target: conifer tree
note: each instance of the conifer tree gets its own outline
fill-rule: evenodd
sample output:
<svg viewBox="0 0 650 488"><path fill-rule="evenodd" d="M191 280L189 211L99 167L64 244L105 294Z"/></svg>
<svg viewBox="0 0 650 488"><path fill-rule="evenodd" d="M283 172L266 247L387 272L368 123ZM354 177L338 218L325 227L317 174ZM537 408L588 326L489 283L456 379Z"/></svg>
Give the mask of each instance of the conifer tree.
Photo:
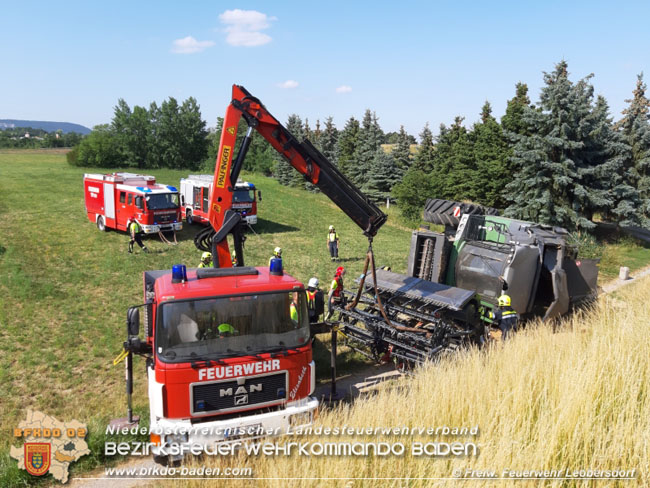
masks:
<svg viewBox="0 0 650 488"><path fill-rule="evenodd" d="M354 155L354 163L350 166L349 171L350 177L355 184L360 187L364 186L369 179L372 168L372 162L378 149L382 143L383 133L379 126L376 114L367 109L364 116L359 134L359 143L356 148Z"/></svg>
<svg viewBox="0 0 650 488"><path fill-rule="evenodd" d="M319 137L321 151L326 158L335 165L337 165L337 146L339 135L337 130L333 122L333 118L330 116L325 121L325 125Z"/></svg>
<svg viewBox="0 0 650 488"><path fill-rule="evenodd" d="M640 200L640 214L644 227L650 228L650 125L649 121L650 103L645 94L647 88L643 80L643 72L637 76L637 81L632 99L624 100L629 104L623 111L623 118L617 122L615 128L623 137L625 142L630 146L632 181L638 192Z"/></svg>
<svg viewBox="0 0 650 488"><path fill-rule="evenodd" d="M434 146L432 133L427 122L421 133L419 134L420 142L417 152L415 156L413 166L415 170L421 171L426 174L430 173L433 170L435 149Z"/></svg>
<svg viewBox="0 0 650 488"><path fill-rule="evenodd" d="M391 154L395 161L395 162L399 176L404 175L411 165L413 161L413 158L411 154L410 147L411 141L409 136L406 132L403 125L402 125L398 134L397 134L395 146L392 151Z"/></svg>
<svg viewBox="0 0 650 488"><path fill-rule="evenodd" d="M337 159L339 167L342 173L349 177L350 173L350 167L352 166L356 149L359 143L360 123L353 117L349 118L343 130L340 134L337 143Z"/></svg>
<svg viewBox="0 0 650 488"><path fill-rule="evenodd" d="M476 167L474 195L473 200L480 204L498 208L505 208L507 203L502 195L506 184L510 181L510 176L507 162L511 154L510 148L506 140L501 127L491 113L492 109L487 101L482 108L481 122L474 125L472 133L473 151Z"/></svg>
<svg viewBox="0 0 650 488"><path fill-rule="evenodd" d="M370 174L368 180L362 189L370 198L377 200L385 201L390 195L391 189L400 178L398 168L394 159L391 154L387 154L381 147L379 147L371 164Z"/></svg>
<svg viewBox="0 0 650 488"><path fill-rule="evenodd" d="M528 107L524 109L522 120L526 125L530 135L517 135L512 160L516 169L512 182L507 185L508 198L512 203L506 211L508 215L547 224L562 226L570 230L591 230L596 226L592 221L593 213L608 203L607 194L599 177L606 163L606 150L592 138L592 134L596 126L593 103L593 88L589 82L591 75L574 84L568 79L567 62L561 61L552 73L544 73L545 84L540 93L539 111Z"/></svg>
<svg viewBox="0 0 650 488"><path fill-rule="evenodd" d="M274 176L281 184L286 186L302 184L302 176L295 171L293 167L278 155L278 156L275 160L274 169ZM287 130L292 133L298 142L302 142L304 136L302 119L296 114L292 114L288 117L286 126Z"/></svg>
<svg viewBox="0 0 650 488"><path fill-rule="evenodd" d="M511 132L517 134L526 134L527 126L523 120L523 115L525 108L530 107L531 103L528 94L528 86L524 83L520 82L516 84L516 93L514 97L508 101L505 113L501 119L501 125L504 131Z"/></svg>

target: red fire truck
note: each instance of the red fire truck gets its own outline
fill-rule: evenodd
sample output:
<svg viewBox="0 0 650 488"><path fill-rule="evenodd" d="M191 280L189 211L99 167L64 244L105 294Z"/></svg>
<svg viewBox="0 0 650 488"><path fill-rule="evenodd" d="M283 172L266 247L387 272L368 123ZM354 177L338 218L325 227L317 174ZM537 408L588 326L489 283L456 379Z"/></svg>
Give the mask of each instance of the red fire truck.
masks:
<svg viewBox="0 0 650 488"><path fill-rule="evenodd" d="M178 190L173 186L157 184L154 176L142 175L122 172L109 174L84 174L84 187L85 207L89 220L95 223L100 231L104 231L110 228L120 230L126 230L129 219L134 218L141 226L144 233L157 233L161 231L176 231L182 229L182 223L180 214Z"/></svg>
<svg viewBox="0 0 650 488"><path fill-rule="evenodd" d="M180 181L180 192L182 216L189 224L196 222L208 224L208 207L209 195L214 177L213 175L189 175L188 178L182 178ZM233 196L232 209L240 212L248 225L253 225L257 223L257 204L258 198L261 202L261 191L256 191L255 184L240 180L235 184Z"/></svg>
<svg viewBox="0 0 650 488"><path fill-rule="evenodd" d="M283 272L281 259L273 259L269 267L245 267L243 253L244 217L232 207L237 180L255 128L286 160L330 198L363 229L365 235L373 237L387 217L355 187L321 154L307 141L299 142L266 109L261 102L240 86L234 84L232 101L227 109L208 206L209 227L200 231L194 242L200 250L212 250L214 268L186 269L184 265L176 265L170 270L144 272L144 303L127 311L127 338L122 356L126 358L126 379L128 416L120 425L129 425L137 421L132 415L131 398L133 387L132 358L135 353L146 358L154 459L162 464L179 461L191 446L213 446L217 442L229 442L236 438L284 433L290 428L311 424L319 402L311 396L315 386L315 367L312 356L305 285ZM234 163L233 156L238 123L243 116L249 127ZM227 234L232 235L238 265L232 266ZM140 336L140 308L143 312L144 332Z"/></svg>

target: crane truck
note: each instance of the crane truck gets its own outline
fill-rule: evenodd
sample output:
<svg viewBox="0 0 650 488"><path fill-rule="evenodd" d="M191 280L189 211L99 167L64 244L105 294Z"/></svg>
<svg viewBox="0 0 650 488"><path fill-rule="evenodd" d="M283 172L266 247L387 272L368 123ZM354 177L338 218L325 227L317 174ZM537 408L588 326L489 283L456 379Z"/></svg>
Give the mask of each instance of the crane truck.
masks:
<svg viewBox="0 0 650 488"><path fill-rule="evenodd" d="M208 205L209 226L198 233L194 243L200 250L213 252L213 267L197 269L176 265L170 270L145 271L143 277L144 303L127 310L127 339L124 343L128 415L122 425L137 422L132 412L131 399L133 388L133 354L145 357L148 386L152 451L156 461L163 464L179 461L191 446L209 446L245 437L250 438L285 432L290 428L311 424L319 403L312 395L315 387L315 366L312 355L305 286L283 270L281 260L273 260L268 267L245 267L243 249L245 219L232 205L237 182L254 130L266 139L294 168L332 200L372 239L387 217L351 183L307 140L300 142L254 97L243 86L233 85L232 99L226 112ZM238 125L241 117L247 122L248 130L239 147L237 157L233 159ZM229 234L237 257L237 266L232 266ZM143 333L140 326L140 309L143 313Z"/></svg>

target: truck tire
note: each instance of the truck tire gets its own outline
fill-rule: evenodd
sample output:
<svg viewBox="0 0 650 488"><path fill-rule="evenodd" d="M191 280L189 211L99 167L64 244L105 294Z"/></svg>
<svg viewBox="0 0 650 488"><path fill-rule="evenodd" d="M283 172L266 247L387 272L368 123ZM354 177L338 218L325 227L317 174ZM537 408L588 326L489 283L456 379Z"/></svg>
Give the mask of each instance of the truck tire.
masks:
<svg viewBox="0 0 650 488"><path fill-rule="evenodd" d="M186 221L188 225L192 225L193 221L192 211L191 209L187 209L186 212Z"/></svg>
<svg viewBox="0 0 650 488"><path fill-rule="evenodd" d="M99 216L97 219L96 224L99 231L106 232L107 230L104 220L103 216Z"/></svg>

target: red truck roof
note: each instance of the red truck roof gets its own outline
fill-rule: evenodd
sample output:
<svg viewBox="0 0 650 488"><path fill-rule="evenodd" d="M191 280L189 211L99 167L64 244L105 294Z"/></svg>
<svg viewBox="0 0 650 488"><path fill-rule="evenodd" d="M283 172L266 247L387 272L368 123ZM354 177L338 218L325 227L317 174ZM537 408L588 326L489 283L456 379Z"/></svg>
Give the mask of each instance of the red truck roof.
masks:
<svg viewBox="0 0 650 488"><path fill-rule="evenodd" d="M187 269L187 283L172 283L172 271L146 272L145 279L155 278L155 291L159 302L171 300L176 300L196 298L204 298L227 295L240 294L248 294L258 292L289 291L305 288L302 283L286 273L280 276L271 275L267 267L256 267L258 274L247 274L243 275L214 277L197 279L197 272L195 268Z"/></svg>

